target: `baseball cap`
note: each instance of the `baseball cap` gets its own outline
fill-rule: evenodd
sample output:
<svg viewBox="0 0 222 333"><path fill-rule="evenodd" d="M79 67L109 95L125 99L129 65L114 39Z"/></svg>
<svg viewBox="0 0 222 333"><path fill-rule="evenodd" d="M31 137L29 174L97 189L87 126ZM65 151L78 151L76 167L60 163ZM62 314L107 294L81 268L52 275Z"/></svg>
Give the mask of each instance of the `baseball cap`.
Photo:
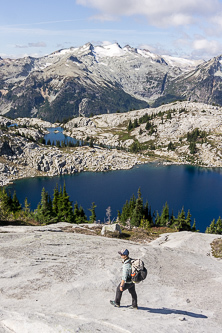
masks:
<svg viewBox="0 0 222 333"><path fill-rule="evenodd" d="M123 249L120 251L117 252L121 255L125 255L128 256L129 255L129 251L127 249Z"/></svg>

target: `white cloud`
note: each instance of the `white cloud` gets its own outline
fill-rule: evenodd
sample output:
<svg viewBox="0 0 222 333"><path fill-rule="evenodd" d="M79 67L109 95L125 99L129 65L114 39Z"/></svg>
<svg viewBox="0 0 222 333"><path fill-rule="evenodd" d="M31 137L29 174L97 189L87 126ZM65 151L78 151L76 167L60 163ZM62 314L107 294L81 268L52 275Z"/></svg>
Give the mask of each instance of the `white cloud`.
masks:
<svg viewBox="0 0 222 333"><path fill-rule="evenodd" d="M222 29L222 12L221 12L219 13L218 13L214 16L211 18L211 22L216 25L220 26Z"/></svg>
<svg viewBox="0 0 222 333"><path fill-rule="evenodd" d="M28 57L30 56L34 58L39 58L39 57L44 55L37 53L21 53L14 55L16 54L10 54L0 53L0 57L4 58L5 59L15 59Z"/></svg>
<svg viewBox="0 0 222 333"><path fill-rule="evenodd" d="M193 41L193 46L194 50L199 51L206 52L214 54L221 52L222 47L221 49L222 44L220 42L213 40L209 40L202 38L204 39L200 39Z"/></svg>
<svg viewBox="0 0 222 333"><path fill-rule="evenodd" d="M160 55L167 54L171 54L171 50L164 48L161 44L157 43L156 43L152 45L150 44L140 44L139 47L140 49L144 49L150 51L152 53Z"/></svg>
<svg viewBox="0 0 222 333"><path fill-rule="evenodd" d="M15 45L16 48L24 48L39 47L46 47L47 45L43 42L39 42L35 43L29 43L26 45Z"/></svg>
<svg viewBox="0 0 222 333"><path fill-rule="evenodd" d="M211 17L208 23L210 23L206 26L205 30L205 33L210 36L216 36L221 37L222 29L222 11L219 12L215 14L215 15Z"/></svg>
<svg viewBox="0 0 222 333"><path fill-rule="evenodd" d="M204 38L198 38L193 41L191 45L193 52L191 53L191 57L196 58L200 58L200 57L206 60L207 60L222 53L222 44L220 41L214 40L208 40Z"/></svg>
<svg viewBox="0 0 222 333"><path fill-rule="evenodd" d="M107 21L116 21L117 19L117 17L115 16L104 14L97 14L99 15L95 15L91 17L92 20Z"/></svg>
<svg viewBox="0 0 222 333"><path fill-rule="evenodd" d="M28 45L20 45L16 44L15 47L18 48L28 48Z"/></svg>
<svg viewBox="0 0 222 333"><path fill-rule="evenodd" d="M39 42L35 43L28 43L28 47L46 47L46 44L43 42Z"/></svg>
<svg viewBox="0 0 222 333"><path fill-rule="evenodd" d="M219 11L222 11L222 5L219 0L154 0L142 0L138 1L132 0L82 0L76 0L77 4L97 9L100 13L97 17L104 19L121 16L126 16L141 15L146 17L149 23L155 26L174 26L185 25L193 23L204 17L206 18L216 16Z"/></svg>
<svg viewBox="0 0 222 333"><path fill-rule="evenodd" d="M102 41L101 45L104 46L108 46L114 44L112 42L108 41Z"/></svg>

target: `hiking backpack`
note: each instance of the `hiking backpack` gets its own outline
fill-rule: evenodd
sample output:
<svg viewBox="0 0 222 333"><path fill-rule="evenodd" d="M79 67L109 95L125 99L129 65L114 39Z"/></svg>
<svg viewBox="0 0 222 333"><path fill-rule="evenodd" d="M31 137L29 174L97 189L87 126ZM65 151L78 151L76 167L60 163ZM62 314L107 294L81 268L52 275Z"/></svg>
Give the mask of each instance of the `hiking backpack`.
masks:
<svg viewBox="0 0 222 333"><path fill-rule="evenodd" d="M147 270L144 265L144 262L140 259L131 259L132 272L131 275L131 281L134 283L138 283L142 281L146 278L147 274Z"/></svg>

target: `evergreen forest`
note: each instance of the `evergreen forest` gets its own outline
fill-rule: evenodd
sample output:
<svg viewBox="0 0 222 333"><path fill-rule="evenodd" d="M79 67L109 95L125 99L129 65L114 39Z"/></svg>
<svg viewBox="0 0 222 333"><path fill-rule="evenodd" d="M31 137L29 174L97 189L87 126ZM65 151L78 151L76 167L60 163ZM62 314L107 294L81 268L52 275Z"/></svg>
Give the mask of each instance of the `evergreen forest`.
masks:
<svg viewBox="0 0 222 333"><path fill-rule="evenodd" d="M62 222L66 222L78 224L87 223L96 223L96 205L93 201L89 209L91 214L88 218L82 206L79 206L77 202L73 204L66 190L65 182L63 186L59 189L57 184L53 192L52 199L44 187L41 192L41 199L35 210L30 210L30 205L26 197L23 206L20 204L15 191L13 194L4 187L0 189L0 225L11 224L45 225L51 223ZM173 210L170 212L167 201L159 214L157 210L153 212L147 200L144 204L140 188L138 189L137 198L133 194L129 201L127 199L121 210L118 211L116 220L111 222L117 222L125 226L142 228L148 230L152 228L159 228L166 227L172 229L172 231L197 231L195 218L192 223L190 210L186 213L183 206L175 217ZM214 219L206 230L206 233L222 234L222 220L220 216L217 221ZM110 217L106 220L111 224Z"/></svg>

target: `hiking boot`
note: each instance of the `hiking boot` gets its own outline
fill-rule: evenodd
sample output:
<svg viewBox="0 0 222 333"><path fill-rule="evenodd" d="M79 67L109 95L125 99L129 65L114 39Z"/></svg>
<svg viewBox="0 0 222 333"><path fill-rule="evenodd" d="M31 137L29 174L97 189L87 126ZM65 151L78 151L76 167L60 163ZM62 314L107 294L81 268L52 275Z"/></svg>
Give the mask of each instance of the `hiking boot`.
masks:
<svg viewBox="0 0 222 333"><path fill-rule="evenodd" d="M115 307L120 307L120 305L119 305L114 301L110 300L110 304L114 306Z"/></svg>
<svg viewBox="0 0 222 333"><path fill-rule="evenodd" d="M130 307L129 305L129 309L136 309L137 311L138 307L136 306L131 305Z"/></svg>

